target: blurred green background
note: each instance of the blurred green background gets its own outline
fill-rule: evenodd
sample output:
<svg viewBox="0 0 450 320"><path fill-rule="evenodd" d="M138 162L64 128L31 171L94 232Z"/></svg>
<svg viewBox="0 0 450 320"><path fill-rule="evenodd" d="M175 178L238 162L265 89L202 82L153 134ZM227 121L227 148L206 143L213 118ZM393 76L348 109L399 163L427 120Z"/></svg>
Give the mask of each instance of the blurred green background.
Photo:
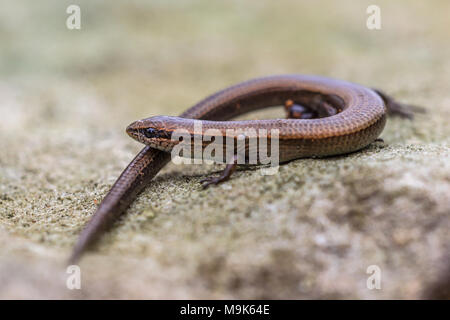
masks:
<svg viewBox="0 0 450 320"><path fill-rule="evenodd" d="M438 1L161 1L5 1L0 11L0 298L317 298L415 298L439 272L439 261L446 250L450 186L448 161L450 101L448 86L450 79L449 0ZM124 128L134 120L155 115L177 115L207 95L232 84L255 77L286 73L316 74L351 81L385 90L400 100L427 107L428 113L412 122L391 118L382 136L388 144L345 158L299 161L283 166L275 181L261 177L256 170L241 171L226 186L202 192L197 181L217 168L169 166L114 228L87 258L84 266L84 289L76 292L65 289L64 263L78 234L121 171L141 147L125 135ZM367 291L365 266L378 263L384 266L389 285L380 292ZM373 3L381 7L382 30L368 30L366 8ZM67 7L73 3L81 7L81 30L66 29ZM424 242L419 241L425 232L430 237Z"/></svg>

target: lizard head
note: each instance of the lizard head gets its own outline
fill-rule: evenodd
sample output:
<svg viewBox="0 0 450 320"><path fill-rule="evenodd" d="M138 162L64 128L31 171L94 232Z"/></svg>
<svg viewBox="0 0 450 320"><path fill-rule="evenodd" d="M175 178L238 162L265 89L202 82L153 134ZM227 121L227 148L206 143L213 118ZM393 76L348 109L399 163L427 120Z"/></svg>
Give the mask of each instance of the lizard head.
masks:
<svg viewBox="0 0 450 320"><path fill-rule="evenodd" d="M180 121L183 119L176 117L160 116L156 116L136 121L129 125L126 130L127 134L134 139L146 145L162 151L170 152L175 145L179 143L179 139L172 139L172 136L175 130L183 126Z"/></svg>

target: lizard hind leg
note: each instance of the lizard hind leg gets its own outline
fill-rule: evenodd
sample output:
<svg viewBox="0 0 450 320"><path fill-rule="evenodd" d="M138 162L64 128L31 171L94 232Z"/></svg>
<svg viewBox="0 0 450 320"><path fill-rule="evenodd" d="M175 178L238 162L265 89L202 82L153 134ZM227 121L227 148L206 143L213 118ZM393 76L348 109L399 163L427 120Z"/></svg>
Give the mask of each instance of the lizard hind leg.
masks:
<svg viewBox="0 0 450 320"><path fill-rule="evenodd" d="M397 101L393 98L382 91L377 89L373 89L383 100L387 108L390 115L398 116L402 118L413 119L415 113L424 113L427 111L422 107L401 103Z"/></svg>
<svg viewBox="0 0 450 320"><path fill-rule="evenodd" d="M340 111L337 109L327 101L320 96L316 96L312 103L313 103L315 107L310 106L306 106L302 104L297 103L290 99L286 100L284 105L287 114L287 118L296 119L311 119L327 117L337 114Z"/></svg>
<svg viewBox="0 0 450 320"><path fill-rule="evenodd" d="M317 116L316 112L305 106L298 104L293 102L295 101L288 99L290 100L286 100L284 105L286 113L286 117L292 119L308 119L317 118Z"/></svg>

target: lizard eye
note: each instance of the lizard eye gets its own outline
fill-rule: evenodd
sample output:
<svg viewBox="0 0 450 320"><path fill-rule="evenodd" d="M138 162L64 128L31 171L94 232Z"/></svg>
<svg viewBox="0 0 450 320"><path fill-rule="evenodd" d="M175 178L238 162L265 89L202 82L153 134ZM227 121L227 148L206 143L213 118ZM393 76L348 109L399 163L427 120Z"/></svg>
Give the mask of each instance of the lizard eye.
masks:
<svg viewBox="0 0 450 320"><path fill-rule="evenodd" d="M161 138L166 139L166 138L170 139L171 135L169 134L171 133L164 130L159 130L152 128L145 128L147 129L142 129L142 133L143 133L145 137L150 138Z"/></svg>
<svg viewBox="0 0 450 320"><path fill-rule="evenodd" d="M151 128L146 128L148 129L144 129L143 132L145 136L145 137L149 138L153 138L158 137L158 130Z"/></svg>

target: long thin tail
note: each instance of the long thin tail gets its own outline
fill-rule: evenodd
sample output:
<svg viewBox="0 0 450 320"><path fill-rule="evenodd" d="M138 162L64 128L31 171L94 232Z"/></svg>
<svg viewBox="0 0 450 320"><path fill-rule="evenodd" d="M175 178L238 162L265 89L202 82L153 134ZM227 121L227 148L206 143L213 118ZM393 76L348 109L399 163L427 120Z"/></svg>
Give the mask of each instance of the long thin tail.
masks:
<svg viewBox="0 0 450 320"><path fill-rule="evenodd" d="M149 182L161 169L170 159L170 154L166 153L147 147L145 147L131 162L116 181L101 203L91 219L81 233L79 238L68 261L69 265L76 264L88 247L92 245L112 224L128 207L138 194L147 186Z"/></svg>

